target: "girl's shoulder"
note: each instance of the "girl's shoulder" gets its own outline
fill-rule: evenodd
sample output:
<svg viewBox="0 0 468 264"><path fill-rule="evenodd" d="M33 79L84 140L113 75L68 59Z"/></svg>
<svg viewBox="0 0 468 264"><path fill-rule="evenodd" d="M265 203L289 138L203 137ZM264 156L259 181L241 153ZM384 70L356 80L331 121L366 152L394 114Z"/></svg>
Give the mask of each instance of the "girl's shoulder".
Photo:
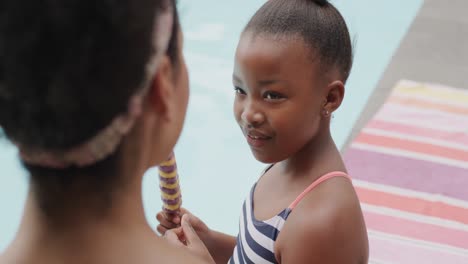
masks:
<svg viewBox="0 0 468 264"><path fill-rule="evenodd" d="M360 260L355 262L348 260L366 258L368 250L367 233L359 201L351 182L343 177L335 177L318 185L313 192L308 193L294 209L289 216L278 238L276 248L279 255L289 256L288 263L300 263L301 258L308 259L307 263L349 263L360 263ZM340 256L336 256L336 251L339 246Z"/></svg>

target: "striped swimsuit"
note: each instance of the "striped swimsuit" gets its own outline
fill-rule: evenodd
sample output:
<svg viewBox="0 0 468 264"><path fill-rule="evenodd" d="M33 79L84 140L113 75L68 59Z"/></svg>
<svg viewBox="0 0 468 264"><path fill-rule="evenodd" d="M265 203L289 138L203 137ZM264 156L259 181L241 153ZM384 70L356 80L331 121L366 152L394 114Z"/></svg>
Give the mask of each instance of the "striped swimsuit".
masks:
<svg viewBox="0 0 468 264"><path fill-rule="evenodd" d="M229 261L230 264L251 263L259 264L268 263L277 263L274 251L275 242L283 226L289 215L295 207L314 187L327 180L334 177L344 177L349 178L345 172L332 172L322 176L315 181L298 196L290 206L272 218L265 221L260 221L255 219L253 207L253 200L256 183L252 188L250 194L245 201L243 205L243 209L240 218L240 227L237 239L237 244L234 250L233 255Z"/></svg>

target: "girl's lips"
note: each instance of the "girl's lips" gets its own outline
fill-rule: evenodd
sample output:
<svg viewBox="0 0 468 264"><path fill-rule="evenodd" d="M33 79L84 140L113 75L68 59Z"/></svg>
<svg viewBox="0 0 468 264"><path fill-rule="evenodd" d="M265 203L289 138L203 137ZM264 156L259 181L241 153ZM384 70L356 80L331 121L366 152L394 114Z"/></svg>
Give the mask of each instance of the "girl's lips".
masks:
<svg viewBox="0 0 468 264"><path fill-rule="evenodd" d="M259 148L265 145L268 140L272 138L271 137L255 135L247 134L246 138L249 145L256 148Z"/></svg>

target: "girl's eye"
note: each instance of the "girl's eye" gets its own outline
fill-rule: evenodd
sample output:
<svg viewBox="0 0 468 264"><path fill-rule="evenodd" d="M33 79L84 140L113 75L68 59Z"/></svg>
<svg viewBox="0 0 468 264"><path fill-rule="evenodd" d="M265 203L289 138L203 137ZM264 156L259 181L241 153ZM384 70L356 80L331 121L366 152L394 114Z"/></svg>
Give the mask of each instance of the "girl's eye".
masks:
<svg viewBox="0 0 468 264"><path fill-rule="evenodd" d="M274 92L268 92L266 93L265 93L264 97L268 100L280 100L285 98L284 96L278 93Z"/></svg>
<svg viewBox="0 0 468 264"><path fill-rule="evenodd" d="M242 94L242 95L246 94L245 91L238 87L234 87L234 89L237 95L238 94Z"/></svg>

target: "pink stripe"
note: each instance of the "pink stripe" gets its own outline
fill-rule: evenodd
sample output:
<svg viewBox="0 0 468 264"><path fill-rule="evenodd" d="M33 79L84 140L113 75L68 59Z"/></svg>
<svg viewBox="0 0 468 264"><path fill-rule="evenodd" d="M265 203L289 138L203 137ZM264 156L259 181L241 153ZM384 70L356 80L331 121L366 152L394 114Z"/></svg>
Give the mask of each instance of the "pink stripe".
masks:
<svg viewBox="0 0 468 264"><path fill-rule="evenodd" d="M418 126L413 126L395 123L388 122L380 120L373 120L368 123L367 128L381 129L382 130L401 133L417 136L421 136L435 139L444 140L449 142L458 143L464 144L468 146L468 133L454 132L449 132L417 127Z"/></svg>
<svg viewBox="0 0 468 264"><path fill-rule="evenodd" d="M353 178L402 188L435 194L439 194L463 200L468 201L468 193L467 189L468 183L468 170L440 164L408 158L373 152L350 147L346 152L344 156L345 162L349 173Z"/></svg>
<svg viewBox="0 0 468 264"><path fill-rule="evenodd" d="M365 220L368 228L384 232L412 238L422 240L443 244L445 244L461 248L468 249L468 232L460 230L451 229L434 225L403 219L401 218L364 211Z"/></svg>
<svg viewBox="0 0 468 264"><path fill-rule="evenodd" d="M336 172L331 172L322 176L316 180L308 187L293 201L289 207L290 209L294 209L297 205L310 191L321 183L331 178L336 177L344 177L350 179L348 175L347 174L343 172L335 171Z"/></svg>
<svg viewBox="0 0 468 264"><path fill-rule="evenodd" d="M392 263L437 263L460 264L468 263L468 255L464 256L460 256L460 255L443 251L439 251L434 249L426 248L421 247L414 243L407 242L403 243L397 240L390 240L384 239L370 235L369 237L370 251L370 255L371 259L374 259Z"/></svg>

